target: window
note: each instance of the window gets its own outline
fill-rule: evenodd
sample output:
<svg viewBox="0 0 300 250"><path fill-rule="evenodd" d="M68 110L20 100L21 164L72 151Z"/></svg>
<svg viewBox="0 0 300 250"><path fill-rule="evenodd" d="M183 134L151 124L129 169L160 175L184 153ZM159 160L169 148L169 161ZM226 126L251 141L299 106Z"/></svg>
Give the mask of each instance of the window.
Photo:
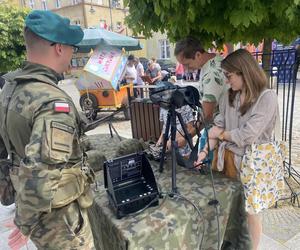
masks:
<svg viewBox="0 0 300 250"><path fill-rule="evenodd" d="M56 8L60 8L61 6L61 0L56 0L56 5L55 3Z"/></svg>
<svg viewBox="0 0 300 250"><path fill-rule="evenodd" d="M35 4L34 1L35 0L29 0L29 6L32 10L33 9Z"/></svg>
<svg viewBox="0 0 300 250"><path fill-rule="evenodd" d="M159 41L160 51L160 58L163 59L169 59L170 57L170 45L168 40L166 39L162 40Z"/></svg>
<svg viewBox="0 0 300 250"><path fill-rule="evenodd" d="M79 3L79 1L77 0L72 0L72 5L75 5Z"/></svg>
<svg viewBox="0 0 300 250"><path fill-rule="evenodd" d="M46 0L42 0L42 8L43 10L47 10L47 4Z"/></svg>
<svg viewBox="0 0 300 250"><path fill-rule="evenodd" d="M100 5L103 5L103 0L96 0L96 3Z"/></svg>
<svg viewBox="0 0 300 250"><path fill-rule="evenodd" d="M120 0L111 0L111 7L114 8L120 8L121 6Z"/></svg>

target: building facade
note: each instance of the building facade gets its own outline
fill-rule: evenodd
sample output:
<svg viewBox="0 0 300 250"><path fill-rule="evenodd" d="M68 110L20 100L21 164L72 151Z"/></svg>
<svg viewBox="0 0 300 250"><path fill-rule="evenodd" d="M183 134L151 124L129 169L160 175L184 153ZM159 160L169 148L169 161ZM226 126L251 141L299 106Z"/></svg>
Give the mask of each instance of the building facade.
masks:
<svg viewBox="0 0 300 250"><path fill-rule="evenodd" d="M22 7L26 7L32 9L51 10L61 15L69 18L73 24L79 25L83 28L104 28L126 35L130 35L130 32L124 23L124 19L128 13L128 9L124 7L122 0L19 0Z"/></svg>
<svg viewBox="0 0 300 250"><path fill-rule="evenodd" d="M73 24L79 25L83 28L104 28L125 35L131 36L132 32L125 24L124 20L128 12L128 8L124 8L124 4L123 0L12 0L19 3L22 7L26 7L32 9L51 10L61 15L69 18ZM165 34L158 33L154 33L152 38L146 40L142 37L138 37L143 47L143 50L132 52L135 56L149 58L154 57L158 59L169 59L175 62L176 60L174 56L174 44L171 44Z"/></svg>
<svg viewBox="0 0 300 250"><path fill-rule="evenodd" d="M153 33L153 35L151 38L147 39L147 54L148 58L154 57L158 59L167 59L176 62L176 59L174 55L174 48L175 44L171 43L170 42L166 34L158 33Z"/></svg>

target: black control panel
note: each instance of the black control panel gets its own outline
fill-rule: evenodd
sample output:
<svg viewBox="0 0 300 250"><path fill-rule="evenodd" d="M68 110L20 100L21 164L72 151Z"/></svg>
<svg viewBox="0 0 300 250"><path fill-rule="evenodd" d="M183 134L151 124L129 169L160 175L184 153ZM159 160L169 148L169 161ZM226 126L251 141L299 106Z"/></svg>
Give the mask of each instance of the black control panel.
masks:
<svg viewBox="0 0 300 250"><path fill-rule="evenodd" d="M154 175L150 164L144 153L136 153L104 162L104 182L108 195L110 204L117 217L120 218L128 214L139 210L151 203L151 205L158 205L158 191Z"/></svg>
<svg viewBox="0 0 300 250"><path fill-rule="evenodd" d="M112 183L117 184L131 179L136 177L137 176L141 176L142 164L142 158L141 156L137 156L137 158L127 159L122 160L118 161L114 160L108 162L109 166L110 176Z"/></svg>

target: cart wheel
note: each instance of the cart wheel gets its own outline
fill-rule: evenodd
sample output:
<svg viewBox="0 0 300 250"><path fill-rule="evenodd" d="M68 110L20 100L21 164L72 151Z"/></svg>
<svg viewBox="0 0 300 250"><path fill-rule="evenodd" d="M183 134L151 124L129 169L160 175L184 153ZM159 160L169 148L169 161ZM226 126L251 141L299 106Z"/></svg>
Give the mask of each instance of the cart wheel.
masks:
<svg viewBox="0 0 300 250"><path fill-rule="evenodd" d="M82 110L85 114L86 117L91 120L95 120L97 116L98 104L97 99L93 94L89 94L85 93L80 98L80 105L82 109Z"/></svg>
<svg viewBox="0 0 300 250"><path fill-rule="evenodd" d="M123 111L125 119L126 120L130 120L131 118L130 109L131 108L127 107L122 108L125 109Z"/></svg>

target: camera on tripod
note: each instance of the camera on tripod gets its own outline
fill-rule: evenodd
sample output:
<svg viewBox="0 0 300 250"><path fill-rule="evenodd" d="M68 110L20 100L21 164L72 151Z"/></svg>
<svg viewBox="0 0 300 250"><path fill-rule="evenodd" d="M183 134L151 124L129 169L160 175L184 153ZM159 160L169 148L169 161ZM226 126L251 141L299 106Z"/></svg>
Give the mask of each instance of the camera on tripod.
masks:
<svg viewBox="0 0 300 250"><path fill-rule="evenodd" d="M179 108L188 104L191 108L196 109L196 107L200 107L200 98L198 90L195 87L191 86L180 87L169 82L160 82L150 95L150 98L154 104L159 104L161 108L169 109L172 107Z"/></svg>
<svg viewBox="0 0 300 250"><path fill-rule="evenodd" d="M176 171L177 159L182 158L181 156L179 157L179 152L178 145L176 140L176 136L178 125L182 128L182 132L179 133L186 139L188 144L191 149L193 148L193 144L191 136L187 130L186 125L184 121L180 112L182 112L181 108L185 106L190 106L193 110L198 110L198 107L201 107L200 102L200 98L198 90L194 87L190 86L181 87L173 84L169 82L161 82L157 84L155 89L151 91L150 98L154 104L158 104L162 108L168 110L167 117L165 124L165 128L163 134L163 144L162 151L160 159L160 163L159 172L163 172L164 166L163 168L166 152L167 146L167 142L170 141L170 148L172 167L172 193L177 193L176 178Z"/></svg>

